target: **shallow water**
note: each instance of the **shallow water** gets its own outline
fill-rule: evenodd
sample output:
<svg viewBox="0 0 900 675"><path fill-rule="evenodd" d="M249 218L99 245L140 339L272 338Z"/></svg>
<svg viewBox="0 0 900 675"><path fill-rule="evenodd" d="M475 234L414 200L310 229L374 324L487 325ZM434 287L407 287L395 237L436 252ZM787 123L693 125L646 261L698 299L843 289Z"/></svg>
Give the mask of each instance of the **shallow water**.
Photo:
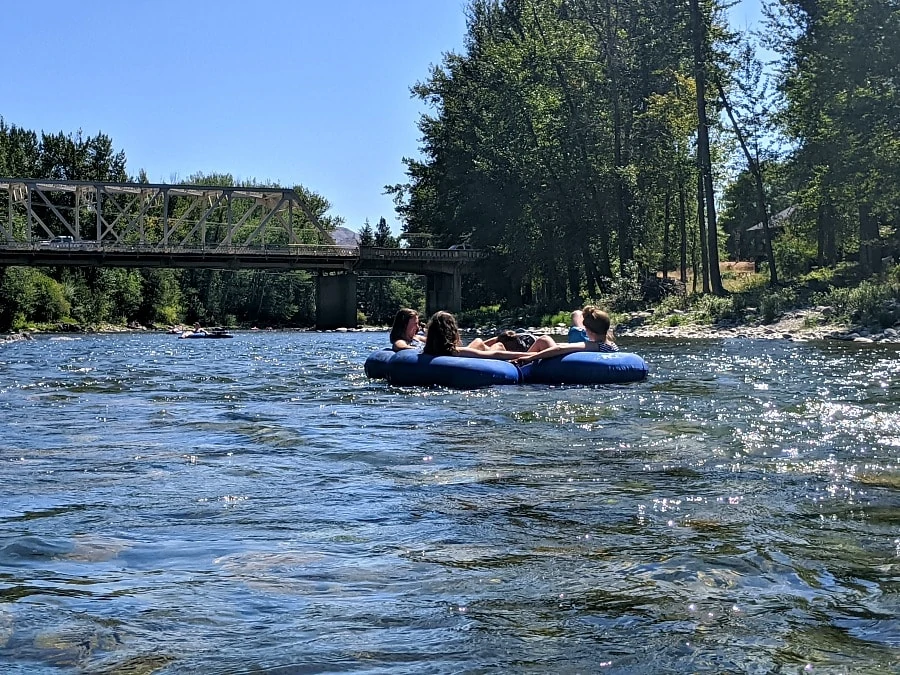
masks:
<svg viewBox="0 0 900 675"><path fill-rule="evenodd" d="M0 673L312 673L607 672L894 673L900 669L900 361L890 346L769 341L625 341L652 366L645 383L600 387L505 387L474 391L394 388L365 379L362 364L368 352L386 342L385 334L238 333L234 340L180 341L169 335L110 335L18 342L0 348Z"/></svg>

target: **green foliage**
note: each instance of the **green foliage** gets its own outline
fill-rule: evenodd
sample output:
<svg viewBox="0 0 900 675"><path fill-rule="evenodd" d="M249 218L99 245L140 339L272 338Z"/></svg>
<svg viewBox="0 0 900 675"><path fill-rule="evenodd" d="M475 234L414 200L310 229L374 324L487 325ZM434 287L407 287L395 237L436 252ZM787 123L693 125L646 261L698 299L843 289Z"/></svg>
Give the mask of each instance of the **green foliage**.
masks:
<svg viewBox="0 0 900 675"><path fill-rule="evenodd" d="M373 245L382 248L396 248L400 245L398 239L391 234L390 228L387 223L385 218L381 217L375 228L373 238Z"/></svg>
<svg viewBox="0 0 900 675"><path fill-rule="evenodd" d="M900 309L896 306L900 298L900 282L890 279L885 282L867 280L854 287L835 288L816 297L816 302L833 307L838 318L848 322L854 322L885 327L893 326L900 318Z"/></svg>
<svg viewBox="0 0 900 675"><path fill-rule="evenodd" d="M42 274L37 274L34 278L32 293L33 308L32 317L38 322L50 322L57 321L67 318L71 309L63 288L59 282Z"/></svg>
<svg viewBox="0 0 900 675"><path fill-rule="evenodd" d="M760 318L765 323L771 323L778 319L783 313L797 304L797 294L794 288L786 287L767 290L760 298L759 305Z"/></svg>
<svg viewBox="0 0 900 675"><path fill-rule="evenodd" d="M358 242L360 247L370 247L375 245L375 237L373 229L367 218L363 227L358 234Z"/></svg>
<svg viewBox="0 0 900 675"><path fill-rule="evenodd" d="M425 305L424 277L409 274L388 276L383 274L359 272L357 279L357 294L359 301L359 313L362 317L362 322L378 325L389 325L399 307L409 307L424 313ZM400 244L399 239L391 235L389 226L384 218L380 218L374 231L367 220L359 235L360 246L372 246L386 248L398 248Z"/></svg>
<svg viewBox="0 0 900 675"><path fill-rule="evenodd" d="M772 15L769 28L770 44L780 54L779 85L784 97L780 115L781 129L794 145L791 161L793 182L799 187L795 196L805 215L796 235L808 238L820 264L832 265L848 256L858 256L866 269L878 255L878 221L887 222L896 219L896 206L900 201L900 134L895 120L900 119L900 81L895 75L900 56L900 9L894 0L819 0L813 3L802 0L782 0L771 5ZM791 247L791 254L804 253L802 248Z"/></svg>
<svg viewBox="0 0 900 675"><path fill-rule="evenodd" d="M680 295L668 295L656 306L655 314L662 316L672 315L676 311L683 312L687 310L688 306L688 296Z"/></svg>
<svg viewBox="0 0 900 675"><path fill-rule="evenodd" d="M460 316L471 323L500 323L500 306L516 325L568 323L560 309L580 305L586 297L616 313L645 307L641 281L656 268L675 269L684 247L687 265L701 257L694 199L697 102L686 6L661 0L610 3L550 0L471 0L464 49L447 55L413 91L430 109L421 119L421 159L407 160L407 183L391 187L408 240L443 246L464 241L490 253L475 282L465 281L464 301L485 304ZM769 45L782 57L777 74L781 100L772 106L752 53L721 49L731 38L723 32L721 2L700 3L712 42L707 70L721 80L767 179L765 199L774 210L797 205L796 217L778 230L774 253L776 268L796 286L766 290L764 275L725 276L731 298L664 298L659 311L682 310L677 321L739 318L753 305L768 322L816 289L824 303L836 305L843 316L880 322L891 321L893 292L884 281L870 281L850 290L833 288L852 281L839 265L859 259L864 278L883 241L899 247L897 206L900 202L900 91L895 67L900 60L900 11L895 0L780 0L770 4ZM188 320L276 325L310 325L315 317L315 282L306 272L69 270L19 271L9 267L0 278L0 324L7 326L48 317L92 323L113 320L171 323ZM126 181L125 155L105 135L47 134L9 126L0 117L0 175L83 180ZM399 305L425 309L422 278L359 276L360 313L368 321L387 324ZM758 221L755 184L743 168L722 191L725 208L720 221L734 255L758 257L758 243L747 237L746 227ZM301 186L294 186L308 212L295 211L290 229L270 222L257 237L261 245L284 245L295 230L301 241L320 241L316 220L328 231L341 223L325 198ZM198 229L188 218L174 236L197 244L247 215L236 239L253 239L262 222L239 200L230 214L222 207L211 209ZM367 221L360 235L364 245L398 246L384 218L373 228ZM191 175L196 184L231 186L237 183L231 173ZM160 235L162 211L154 206L147 211L146 233ZM20 239L29 235L28 223L16 216L8 226ZM189 203L174 199L171 216L185 216ZM728 159L729 146L711 149L716 164ZM108 203L101 214L110 223L120 214ZM63 195L58 206L74 211L73 195ZM53 210L39 203L37 215L51 219ZM764 152L769 138L785 155ZM124 239L135 242L141 235L132 230ZM0 213L9 198L0 192Z"/></svg>
<svg viewBox="0 0 900 675"><path fill-rule="evenodd" d="M570 325L571 321L571 312L565 311L562 311L542 316L539 326L554 327L560 324Z"/></svg>
<svg viewBox="0 0 900 675"><path fill-rule="evenodd" d="M805 316L804 317L802 326L807 329L815 328L819 326L823 323L823 319L819 314L810 313Z"/></svg>
<svg viewBox="0 0 900 675"><path fill-rule="evenodd" d="M815 243L810 241L807 237L800 235L796 230L788 229L773 243L773 250L778 268L788 277L796 277L810 270L817 258Z"/></svg>
<svg viewBox="0 0 900 675"><path fill-rule="evenodd" d="M482 298L502 298L509 308L522 305L569 306L600 294L600 287L616 276L624 279L614 293L621 307L635 306L637 295L624 286L637 275L621 272L631 261L646 267L659 264L664 225L676 232L671 206L681 193L687 206L682 221L692 228L691 197L695 177L690 149L696 122L691 56L687 41L686 13L661 0L609 4L547 0L501 2L474 0L471 5L465 54L451 54L413 91L435 111L421 119L423 159L407 160L408 184L391 186L407 234L448 245L464 241L492 253L491 265L482 270L486 291ZM711 25L718 24L711 7L704 7ZM669 238L669 249L682 236Z"/></svg>
<svg viewBox="0 0 900 675"><path fill-rule="evenodd" d="M637 263L632 261L625 265L622 275L610 281L609 286L608 297L605 303L597 303L601 306L605 305L616 311L629 311L641 308L645 305L642 290L642 284Z"/></svg>
<svg viewBox="0 0 900 675"><path fill-rule="evenodd" d="M469 328L486 325L501 325L505 323L504 318L500 311L500 305L491 305L477 308L477 309L463 311L457 314L457 319L460 326Z"/></svg>
<svg viewBox="0 0 900 675"><path fill-rule="evenodd" d="M71 309L64 286L41 271L29 268L11 267L3 269L0 285L0 329L17 328L28 323L39 322L55 322L67 318Z"/></svg>
<svg viewBox="0 0 900 675"><path fill-rule="evenodd" d="M722 320L735 319L733 297L719 297L712 295L702 295L694 307L694 312L698 321L704 323L715 323Z"/></svg>

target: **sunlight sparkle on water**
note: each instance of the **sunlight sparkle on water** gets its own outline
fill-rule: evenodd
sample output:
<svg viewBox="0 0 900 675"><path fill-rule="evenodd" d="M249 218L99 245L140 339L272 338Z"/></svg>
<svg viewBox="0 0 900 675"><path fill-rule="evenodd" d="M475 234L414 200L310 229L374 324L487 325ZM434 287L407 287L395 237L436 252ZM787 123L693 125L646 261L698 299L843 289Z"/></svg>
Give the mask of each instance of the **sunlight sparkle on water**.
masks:
<svg viewBox="0 0 900 675"><path fill-rule="evenodd" d="M18 672L117 672L137 668L178 672L225 672L288 669L298 663L336 663L377 672L516 672L560 654L569 672L718 672L723 669L769 672L813 668L804 658L837 658L863 672L894 672L896 634L895 565L900 559L898 531L900 418L897 353L891 346L735 341L622 340L652 366L648 382L605 387L500 387L472 392L393 386L365 378L363 357L386 343L388 333L304 334L273 332L239 335L224 345L185 345L163 335L87 336L76 342L42 340L5 345L0 370L0 463L3 467L0 554L16 622L0 621L0 661ZM86 532L130 542L115 553L84 540ZM46 635L64 636L61 649L35 647ZM159 664L139 661L150 653L163 655Z"/></svg>

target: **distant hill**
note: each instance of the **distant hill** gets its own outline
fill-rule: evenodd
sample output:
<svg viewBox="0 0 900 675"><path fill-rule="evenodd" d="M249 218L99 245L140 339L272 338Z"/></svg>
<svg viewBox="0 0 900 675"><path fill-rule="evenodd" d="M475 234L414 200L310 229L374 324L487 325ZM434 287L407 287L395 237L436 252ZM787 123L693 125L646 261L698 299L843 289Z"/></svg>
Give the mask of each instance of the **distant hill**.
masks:
<svg viewBox="0 0 900 675"><path fill-rule="evenodd" d="M352 230L344 227L338 227L330 233L336 245L339 246L354 247L358 245L358 234Z"/></svg>

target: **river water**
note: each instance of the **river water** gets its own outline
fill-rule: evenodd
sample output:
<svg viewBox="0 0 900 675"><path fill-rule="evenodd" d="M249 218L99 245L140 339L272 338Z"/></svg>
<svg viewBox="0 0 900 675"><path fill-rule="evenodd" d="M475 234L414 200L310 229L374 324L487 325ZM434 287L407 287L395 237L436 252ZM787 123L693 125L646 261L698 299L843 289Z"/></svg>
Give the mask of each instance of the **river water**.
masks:
<svg viewBox="0 0 900 675"><path fill-rule="evenodd" d="M362 364L369 351L386 343L386 334L245 333L230 340L177 340L174 336L133 334L45 338L0 347L0 673L369 673L598 672L897 673L900 662L900 362L892 346L836 342L624 340L623 346L644 356L652 370L646 383L593 387L503 387L474 391L393 388L365 377Z"/></svg>

